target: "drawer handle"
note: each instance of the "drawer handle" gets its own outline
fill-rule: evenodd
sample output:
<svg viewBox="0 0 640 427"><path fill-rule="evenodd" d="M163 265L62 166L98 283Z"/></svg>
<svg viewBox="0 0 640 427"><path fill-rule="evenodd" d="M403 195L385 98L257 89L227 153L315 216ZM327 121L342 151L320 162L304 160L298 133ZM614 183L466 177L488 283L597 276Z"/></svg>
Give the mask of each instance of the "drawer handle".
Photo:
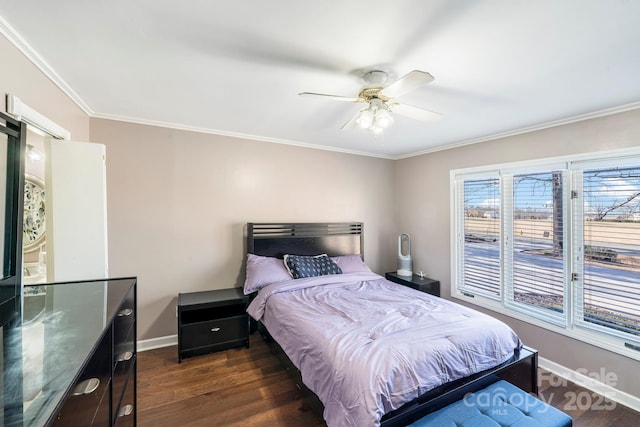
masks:
<svg viewBox="0 0 640 427"><path fill-rule="evenodd" d="M130 351L128 351L118 355L117 361L120 362L127 361L131 359L133 355L134 354Z"/></svg>
<svg viewBox="0 0 640 427"><path fill-rule="evenodd" d="M126 406L121 407L118 413L118 417L122 417L130 415L133 411L133 405L129 404L125 405Z"/></svg>
<svg viewBox="0 0 640 427"><path fill-rule="evenodd" d="M133 310L129 308L127 308L120 311L119 311L117 315L121 317L128 316L130 316L133 312Z"/></svg>
<svg viewBox="0 0 640 427"><path fill-rule="evenodd" d="M213 332L217 332L221 330L221 328L219 327L214 327L216 328L211 328L212 333Z"/></svg>
<svg viewBox="0 0 640 427"><path fill-rule="evenodd" d="M100 384L100 379L96 378L91 378L78 383L72 392L73 397L74 396L87 395L92 393L96 391Z"/></svg>

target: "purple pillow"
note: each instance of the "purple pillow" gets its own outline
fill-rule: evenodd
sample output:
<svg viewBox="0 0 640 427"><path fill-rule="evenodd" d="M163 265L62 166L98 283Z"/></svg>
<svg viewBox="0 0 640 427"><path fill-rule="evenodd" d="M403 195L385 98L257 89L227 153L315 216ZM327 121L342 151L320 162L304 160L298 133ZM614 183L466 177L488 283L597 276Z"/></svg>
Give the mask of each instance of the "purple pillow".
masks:
<svg viewBox="0 0 640 427"><path fill-rule="evenodd" d="M284 265L283 260L273 257L265 257L249 253L247 254L246 277L244 287L244 294L247 295L259 290L266 285L280 281L292 279Z"/></svg>
<svg viewBox="0 0 640 427"><path fill-rule="evenodd" d="M339 256L330 258L339 266L343 273L367 272L371 272L370 268L365 264L360 255L355 254L353 255Z"/></svg>

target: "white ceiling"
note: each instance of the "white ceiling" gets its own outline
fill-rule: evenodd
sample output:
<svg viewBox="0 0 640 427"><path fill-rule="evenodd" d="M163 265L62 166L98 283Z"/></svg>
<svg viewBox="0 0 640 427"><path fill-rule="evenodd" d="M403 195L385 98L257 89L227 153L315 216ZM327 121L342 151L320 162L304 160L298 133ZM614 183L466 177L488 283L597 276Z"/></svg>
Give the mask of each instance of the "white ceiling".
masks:
<svg viewBox="0 0 640 427"><path fill-rule="evenodd" d="M289 0L200 1L136 0L25 0L17 1L1 0L0 5L0 29L33 58L91 116L154 124L394 158L482 140L603 111L611 112L640 107L640 1L630 0L430 0L333 0L311 1ZM436 80L398 100L444 114L438 123L421 123L399 116L381 139L359 128L341 132L340 127L363 105L297 96L303 91L356 96L363 83L355 71L377 66L393 72L395 79L416 68L431 73Z"/></svg>

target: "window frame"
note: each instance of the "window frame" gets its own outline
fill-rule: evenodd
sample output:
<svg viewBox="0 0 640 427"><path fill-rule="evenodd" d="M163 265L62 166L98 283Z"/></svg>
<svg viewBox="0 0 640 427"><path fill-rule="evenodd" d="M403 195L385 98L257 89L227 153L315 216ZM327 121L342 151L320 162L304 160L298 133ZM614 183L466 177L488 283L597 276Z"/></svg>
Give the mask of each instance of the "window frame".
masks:
<svg viewBox="0 0 640 427"><path fill-rule="evenodd" d="M505 280L504 287L504 305L509 308L540 320L554 324L561 327L567 327L571 317L570 310L570 293L566 286L563 286L563 313L554 313L550 310L533 306L529 307L515 300L515 284L513 278L513 270L515 265L513 245L515 241L514 224L514 209L510 213L506 210L514 208L513 185L514 177L523 175L545 173L553 171L562 171L563 183L568 183L569 175L563 168L564 164L550 163L549 167L539 168L530 168L520 169L517 174L512 171L503 175L504 179L502 185L505 201L502 215L504 223L503 231L504 239L504 276ZM562 261L563 267L563 283L567 283L571 276L571 262L570 257L571 249L570 245L563 245ZM570 215L567 204L563 203L562 216L564 225L569 224L568 219ZM569 185L563 185L563 202L569 196ZM567 227L563 227L563 240L568 242L569 236Z"/></svg>
<svg viewBox="0 0 640 427"><path fill-rule="evenodd" d="M458 244L458 250L457 255L464 257L465 251L465 246L458 243L465 241L465 224L464 215L457 216L457 225L460 232L455 234ZM464 293L472 294L476 295L480 294L489 299L496 300L502 300L503 296L501 288L498 295L492 295L489 293L471 289L470 287L462 286L460 290ZM468 181L487 181L497 179L498 181L498 186L500 186L500 176L498 171L491 171L487 173L470 177ZM456 192L459 201L462 200L464 204L464 182L460 182ZM464 275L465 271L463 270L457 270L453 273L457 275L459 274ZM500 243L499 252L499 260L502 259L502 246ZM503 279L500 267L498 273L500 283ZM498 229L502 230L502 221L500 218ZM502 207L499 205L499 213L502 217Z"/></svg>
<svg viewBox="0 0 640 427"><path fill-rule="evenodd" d="M581 255L575 251L574 239L581 236L581 221L574 221L574 217L581 212L583 206L578 206L578 201L570 196L575 187L575 177L583 170L603 165L610 166L613 162L636 166L640 166L640 147L629 148L498 164L451 170L450 175L451 247L450 258L451 283L450 292L451 297L534 325L597 346L640 361L640 337L621 336L605 328L577 319L577 310L582 283L572 279L572 273L578 273L578 277L582 278L582 266ZM464 232L464 206L459 206L459 190L464 187L464 181L498 173L501 178L501 192L505 190L502 179L505 175L557 170L564 170L563 199L563 216L565 220L564 241L570 243L563 246L564 264L564 294L565 318L561 321L554 321L539 315L534 310L523 308L508 302L508 295L505 283L505 272L501 270L501 297L497 299L466 291L458 284L458 271L461 267L458 261L458 255L461 251L459 234ZM505 245L505 227L510 226L506 222L504 197L501 193L500 214L500 225L502 245L500 252L502 269L504 269Z"/></svg>

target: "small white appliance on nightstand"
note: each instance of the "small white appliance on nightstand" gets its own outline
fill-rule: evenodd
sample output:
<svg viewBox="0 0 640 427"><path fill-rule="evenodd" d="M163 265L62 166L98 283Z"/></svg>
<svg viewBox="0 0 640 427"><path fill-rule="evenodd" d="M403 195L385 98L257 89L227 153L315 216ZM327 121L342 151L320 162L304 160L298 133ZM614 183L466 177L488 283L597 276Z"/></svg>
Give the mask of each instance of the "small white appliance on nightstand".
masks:
<svg viewBox="0 0 640 427"><path fill-rule="evenodd" d="M411 277L413 275L412 266L411 249L411 245L410 236L406 233L401 233L398 237L398 263L397 274L401 276L407 276ZM406 238L407 246L407 253L405 256L403 253L403 238Z"/></svg>

